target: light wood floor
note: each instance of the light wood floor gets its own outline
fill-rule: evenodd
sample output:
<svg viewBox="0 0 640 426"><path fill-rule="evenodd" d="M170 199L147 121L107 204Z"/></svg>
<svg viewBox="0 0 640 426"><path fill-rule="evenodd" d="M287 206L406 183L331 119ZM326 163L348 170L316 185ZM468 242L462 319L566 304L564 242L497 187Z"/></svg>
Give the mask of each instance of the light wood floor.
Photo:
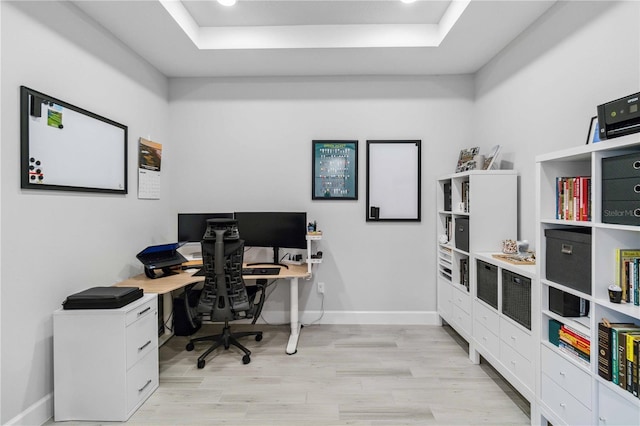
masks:
<svg viewBox="0 0 640 426"><path fill-rule="evenodd" d="M313 325L303 328L296 355L286 355L285 348L289 333L288 326L246 325L232 324L232 330L239 331L251 326L264 331L264 339L258 343L251 337L244 339L252 354L250 364L242 365L240 352L234 349L226 351L219 349L209 356L203 369L196 369L196 359L207 344L198 345L193 352L184 351L186 337L174 337L160 348L160 386L127 423L138 425L271 425L285 426L346 425L530 425L528 404L486 364L474 365L470 363L465 346L449 327L428 326L330 325ZM206 326L198 334L217 333L218 326ZM65 422L64 425L100 424L91 422Z"/></svg>

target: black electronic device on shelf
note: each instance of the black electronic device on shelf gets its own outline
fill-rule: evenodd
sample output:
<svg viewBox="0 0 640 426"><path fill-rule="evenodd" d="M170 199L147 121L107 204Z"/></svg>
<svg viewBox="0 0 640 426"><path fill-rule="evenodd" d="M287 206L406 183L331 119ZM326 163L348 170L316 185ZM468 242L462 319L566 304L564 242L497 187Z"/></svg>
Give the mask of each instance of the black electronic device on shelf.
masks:
<svg viewBox="0 0 640 426"><path fill-rule="evenodd" d="M634 93L634 94L602 104L597 106L597 113L600 132L600 139L609 139L634 133L640 132L640 93Z"/></svg>

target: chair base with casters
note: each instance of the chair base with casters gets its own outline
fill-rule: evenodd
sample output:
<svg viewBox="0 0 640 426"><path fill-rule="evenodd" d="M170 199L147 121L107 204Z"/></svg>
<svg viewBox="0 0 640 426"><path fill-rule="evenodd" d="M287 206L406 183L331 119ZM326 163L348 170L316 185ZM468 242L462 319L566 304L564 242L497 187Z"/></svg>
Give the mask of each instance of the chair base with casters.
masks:
<svg viewBox="0 0 640 426"><path fill-rule="evenodd" d="M251 352L236 339L249 336L255 336L255 341L261 341L263 332L261 331L255 331L232 333L227 319L224 325L222 333L215 335L205 336L191 339L186 346L186 351L193 351L195 347L194 342L212 341L213 343L204 353L199 356L197 363L197 368L202 369L205 365L205 358L218 347L223 346L226 351L233 345L244 352L244 355L242 359L243 364L249 364Z"/></svg>

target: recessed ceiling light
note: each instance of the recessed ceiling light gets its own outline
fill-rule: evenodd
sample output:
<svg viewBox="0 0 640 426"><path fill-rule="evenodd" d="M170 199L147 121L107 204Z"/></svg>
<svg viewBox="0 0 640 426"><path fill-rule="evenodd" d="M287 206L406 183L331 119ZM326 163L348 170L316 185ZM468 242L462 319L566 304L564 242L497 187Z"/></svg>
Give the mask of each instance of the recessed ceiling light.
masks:
<svg viewBox="0 0 640 426"><path fill-rule="evenodd" d="M407 4L415 2L417 0L401 0L402 2Z"/></svg>
<svg viewBox="0 0 640 426"><path fill-rule="evenodd" d="M226 6L232 6L236 4L236 0L217 0L219 4Z"/></svg>

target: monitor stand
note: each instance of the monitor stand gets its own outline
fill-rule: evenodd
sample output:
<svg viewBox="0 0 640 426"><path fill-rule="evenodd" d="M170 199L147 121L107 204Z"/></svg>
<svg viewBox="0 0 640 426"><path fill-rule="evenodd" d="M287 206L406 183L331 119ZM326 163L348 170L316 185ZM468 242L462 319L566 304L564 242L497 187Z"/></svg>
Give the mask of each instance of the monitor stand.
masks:
<svg viewBox="0 0 640 426"><path fill-rule="evenodd" d="M289 269L289 266L285 264L279 262L279 247L273 247L273 262L258 262L248 263L247 266L266 265L272 265L284 267L284 268Z"/></svg>

